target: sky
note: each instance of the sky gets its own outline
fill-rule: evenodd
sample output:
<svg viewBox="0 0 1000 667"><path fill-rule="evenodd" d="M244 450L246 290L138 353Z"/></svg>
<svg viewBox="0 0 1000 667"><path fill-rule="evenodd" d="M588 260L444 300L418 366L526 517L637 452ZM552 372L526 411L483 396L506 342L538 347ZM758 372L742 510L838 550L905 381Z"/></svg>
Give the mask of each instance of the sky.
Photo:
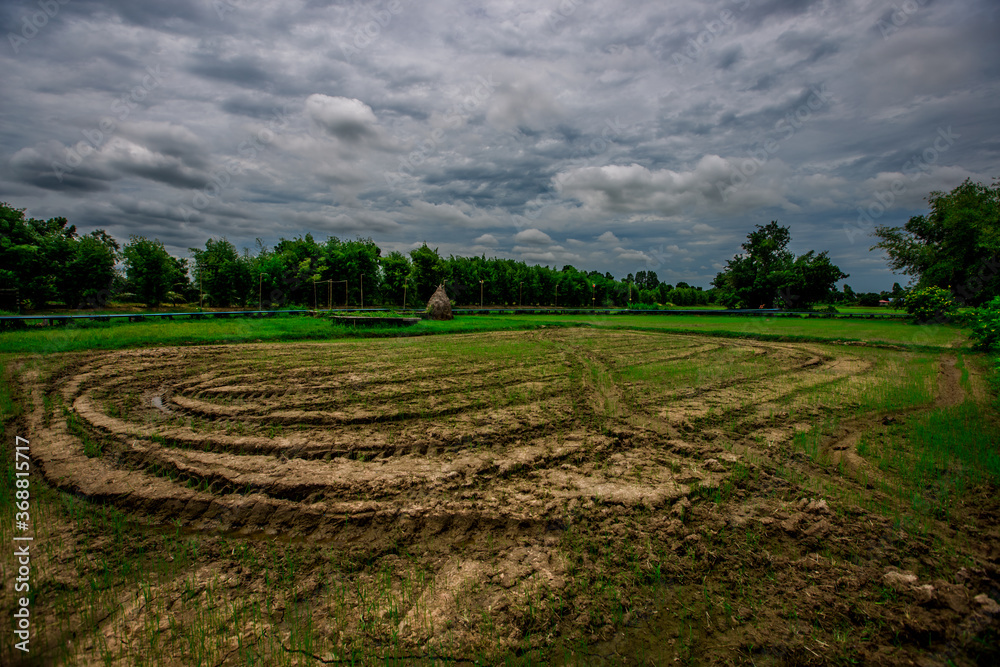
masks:
<svg viewBox="0 0 1000 667"><path fill-rule="evenodd" d="M443 254L507 257L560 268L567 264L616 276L653 270L663 282L708 286L756 225L775 220L790 228L793 252L827 251L856 291L881 291L909 278L890 273L871 233L877 225L900 225L926 211L929 192L950 190L967 178L989 184L1000 175L1000 6L995 0L677 0L672 2L379 0L366 2L213 0L0 0L0 199L38 218L65 216L83 232L101 227L123 242L132 234L161 239L171 253L183 257L210 238L226 237L241 249L310 233L317 239L371 237L386 253L427 244Z"/></svg>

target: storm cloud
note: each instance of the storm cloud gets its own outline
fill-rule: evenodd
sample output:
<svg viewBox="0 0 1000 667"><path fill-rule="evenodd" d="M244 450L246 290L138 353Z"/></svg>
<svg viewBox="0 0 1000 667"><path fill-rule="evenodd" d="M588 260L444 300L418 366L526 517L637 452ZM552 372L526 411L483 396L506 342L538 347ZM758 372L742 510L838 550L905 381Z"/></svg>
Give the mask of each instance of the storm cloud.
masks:
<svg viewBox="0 0 1000 667"><path fill-rule="evenodd" d="M0 131L0 198L36 217L66 216L83 231L102 227L123 241L133 234L159 238L179 257L211 237L225 236L241 247L302 234L372 237L387 253L426 243L446 254L485 254L610 272L616 276L653 269L663 281L706 285L753 227L775 219L791 227L793 251L828 250L855 290L882 290L899 280L870 249L874 225L900 223L925 210L928 192L953 188L967 178L989 183L1000 174L996 119L1000 104L999 5L989 0L911 0L902 3L855 0L735 0L623 3L595 0L537 2L232 0L138 3L121 0L55 0L0 3L4 92Z"/></svg>

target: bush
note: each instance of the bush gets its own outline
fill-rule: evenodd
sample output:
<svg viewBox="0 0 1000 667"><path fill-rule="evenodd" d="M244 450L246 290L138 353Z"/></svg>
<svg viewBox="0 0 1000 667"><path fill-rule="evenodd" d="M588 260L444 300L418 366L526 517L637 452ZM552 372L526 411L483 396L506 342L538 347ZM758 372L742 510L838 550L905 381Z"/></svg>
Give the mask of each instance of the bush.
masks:
<svg viewBox="0 0 1000 667"><path fill-rule="evenodd" d="M946 321L954 314L956 307L949 290L936 287L929 287L913 291L906 298L905 307L908 314L913 315L915 322L924 323L933 321L940 322Z"/></svg>
<svg viewBox="0 0 1000 667"><path fill-rule="evenodd" d="M976 341L974 346L978 349L1000 351L1000 297L996 297L990 302L976 309L970 323L972 336Z"/></svg>

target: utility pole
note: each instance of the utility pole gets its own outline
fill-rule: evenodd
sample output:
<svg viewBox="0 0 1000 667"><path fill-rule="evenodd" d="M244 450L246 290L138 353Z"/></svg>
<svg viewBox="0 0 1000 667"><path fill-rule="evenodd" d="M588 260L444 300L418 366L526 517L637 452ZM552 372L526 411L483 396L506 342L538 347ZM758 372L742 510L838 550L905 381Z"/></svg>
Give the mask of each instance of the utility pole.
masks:
<svg viewBox="0 0 1000 667"><path fill-rule="evenodd" d="M484 281L480 279L481 291L481 296L480 307L482 310L483 306L483 287Z"/></svg>
<svg viewBox="0 0 1000 667"><path fill-rule="evenodd" d="M596 283L592 283L592 308L596 308Z"/></svg>
<svg viewBox="0 0 1000 667"><path fill-rule="evenodd" d="M361 273L360 276L360 299L361 309L365 308L364 307L363 290L363 273Z"/></svg>
<svg viewBox="0 0 1000 667"><path fill-rule="evenodd" d="M259 278L259 305L258 309L262 312L262 278L265 273L260 273Z"/></svg>
<svg viewBox="0 0 1000 667"><path fill-rule="evenodd" d="M328 309L332 311L332 286L333 282L332 279L328 283Z"/></svg>
<svg viewBox="0 0 1000 667"><path fill-rule="evenodd" d="M406 298L407 286L404 282L404 295L402 308L405 309L406 307Z"/></svg>
<svg viewBox="0 0 1000 667"><path fill-rule="evenodd" d="M523 281L519 282L519 308L522 307L523 289Z"/></svg>
<svg viewBox="0 0 1000 667"><path fill-rule="evenodd" d="M558 285L556 282L555 289L555 306L557 309L558 305Z"/></svg>
<svg viewBox="0 0 1000 667"><path fill-rule="evenodd" d="M317 309L317 295L316 286L316 282L315 278L313 282L314 284L314 313Z"/></svg>

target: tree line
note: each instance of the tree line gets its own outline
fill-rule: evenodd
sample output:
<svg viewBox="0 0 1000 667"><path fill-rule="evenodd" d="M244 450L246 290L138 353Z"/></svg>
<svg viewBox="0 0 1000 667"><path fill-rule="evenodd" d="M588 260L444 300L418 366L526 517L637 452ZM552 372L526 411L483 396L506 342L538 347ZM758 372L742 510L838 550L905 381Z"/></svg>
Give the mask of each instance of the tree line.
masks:
<svg viewBox="0 0 1000 667"><path fill-rule="evenodd" d="M0 202L0 310L15 310L10 295L16 294L22 308L39 309L57 302L68 308L103 307L110 301L143 303L152 306L186 303L215 307L319 307L392 306L421 307L442 282L455 305L601 307L672 305L691 307L715 303L740 308L774 307L799 308L819 303L877 305L879 300L904 298L906 291L896 283L891 291L856 294L847 284L837 291L836 284L847 277L824 252L809 251L797 257L788 250L790 230L774 221L750 232L740 250L705 290L680 282L674 285L661 282L654 271L641 270L618 281L610 274L568 266L557 269L510 259L443 255L424 244L406 254L394 251L385 255L370 237L346 240L331 236L321 243L308 234L281 240L271 249L258 240L256 249L240 251L225 238L207 240L203 248L190 248L191 258L173 258L159 240L132 235L124 245L101 229L82 235L63 216L40 221L26 216L25 211ZM976 306L1000 295L1000 185L986 186L968 180L950 192L929 194L930 214L912 217L903 227L877 227L874 232L891 268L911 275L917 288L939 287L948 290L963 303Z"/></svg>
<svg viewBox="0 0 1000 667"><path fill-rule="evenodd" d="M338 307L377 306L422 307L442 282L456 306L503 305L578 307L622 307L634 304L708 305L712 300L711 293L683 282L673 285L660 282L654 271L641 271L620 281L608 273L581 270L569 265L556 269L511 259L444 255L424 244L406 254L396 251L386 254L369 238L345 240L332 236L320 243L310 234L281 240L271 249L258 240L256 249L238 249L227 239L208 239L202 248L190 248L191 258L173 258L159 240L134 235L123 245L101 229L82 236L64 217L42 220L27 217L24 211L0 203L0 290L17 291L23 307L37 309L56 302L69 308L102 307L111 301L144 303L149 306L186 303L215 307Z"/></svg>

